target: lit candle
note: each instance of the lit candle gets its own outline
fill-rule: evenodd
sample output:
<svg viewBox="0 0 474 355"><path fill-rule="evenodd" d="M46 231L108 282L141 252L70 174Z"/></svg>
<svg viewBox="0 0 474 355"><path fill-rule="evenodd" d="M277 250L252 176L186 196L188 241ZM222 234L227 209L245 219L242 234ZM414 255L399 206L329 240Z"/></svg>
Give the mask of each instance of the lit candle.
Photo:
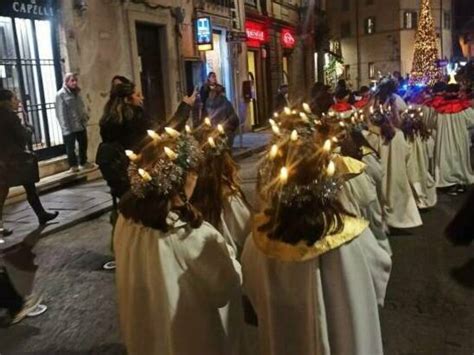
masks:
<svg viewBox="0 0 474 355"><path fill-rule="evenodd" d="M208 140L209 145L213 148L217 147L216 146L216 145L215 141L213 137L209 137Z"/></svg>
<svg viewBox="0 0 474 355"><path fill-rule="evenodd" d="M292 114L291 113L291 109L288 107L284 107L284 113L288 115Z"/></svg>
<svg viewBox="0 0 474 355"><path fill-rule="evenodd" d="M164 151L166 155L167 155L170 160L176 160L178 158L178 154L171 149L167 147L164 147Z"/></svg>
<svg viewBox="0 0 474 355"><path fill-rule="evenodd" d="M189 125L185 125L185 130L188 134L192 133L192 130L190 126Z"/></svg>
<svg viewBox="0 0 474 355"><path fill-rule="evenodd" d="M318 120L314 120L314 122L316 125L320 125L322 123Z"/></svg>
<svg viewBox="0 0 474 355"><path fill-rule="evenodd" d="M209 117L206 117L204 120L204 124L208 126L211 126L211 121Z"/></svg>
<svg viewBox="0 0 474 355"><path fill-rule="evenodd" d="M345 123L342 121L339 122L340 127L345 127Z"/></svg>
<svg viewBox="0 0 474 355"><path fill-rule="evenodd" d="M141 169L138 169L138 172L139 174L145 182L149 182L153 179L152 178L148 172L143 169L139 168Z"/></svg>
<svg viewBox="0 0 474 355"><path fill-rule="evenodd" d="M338 138L337 137L333 137L332 140L335 144L336 143L338 142Z"/></svg>
<svg viewBox="0 0 474 355"><path fill-rule="evenodd" d="M224 128L222 124L218 124L217 127L218 132L221 134L225 134Z"/></svg>
<svg viewBox="0 0 474 355"><path fill-rule="evenodd" d="M272 119L270 117L269 122L271 125L271 126L275 126L276 124L276 122Z"/></svg>
<svg viewBox="0 0 474 355"><path fill-rule="evenodd" d="M271 149L270 150L270 154L269 152L270 157L272 160L275 159L278 154L278 152L279 150L277 145L272 145Z"/></svg>
<svg viewBox="0 0 474 355"><path fill-rule="evenodd" d="M419 115L421 116L419 117L423 117L424 115L424 113L420 111Z"/></svg>
<svg viewBox="0 0 474 355"><path fill-rule="evenodd" d="M169 136L173 138L177 138L180 134L178 131L170 127L165 127L165 131Z"/></svg>
<svg viewBox="0 0 474 355"><path fill-rule="evenodd" d="M311 114L312 112L310 107L309 104L305 103L302 104L303 109L306 113Z"/></svg>
<svg viewBox="0 0 474 355"><path fill-rule="evenodd" d="M408 107L409 110L412 110L413 109L413 105L410 104Z"/></svg>
<svg viewBox="0 0 474 355"><path fill-rule="evenodd" d="M301 118L305 123L309 123L309 119L306 113L302 112L299 113L299 114Z"/></svg>
<svg viewBox="0 0 474 355"><path fill-rule="evenodd" d="M136 161L138 159L138 155L133 152L132 150L125 150L125 153L130 160L132 161Z"/></svg>
<svg viewBox="0 0 474 355"><path fill-rule="evenodd" d="M280 171L280 180L282 184L286 184L288 180L288 169L286 167L282 167Z"/></svg>
<svg viewBox="0 0 474 355"><path fill-rule="evenodd" d="M370 113L373 114L374 114L374 106L371 106L370 109Z"/></svg>
<svg viewBox="0 0 474 355"><path fill-rule="evenodd" d="M280 130L278 126L277 125L273 125L275 126L272 126L273 133L277 135L280 135Z"/></svg>
<svg viewBox="0 0 474 355"><path fill-rule="evenodd" d="M278 118L279 116L278 112L274 112L273 115L274 118Z"/></svg>
<svg viewBox="0 0 474 355"><path fill-rule="evenodd" d="M335 174L336 168L336 167L333 161L331 160L329 163L326 171L328 176L331 177Z"/></svg>
<svg viewBox="0 0 474 355"><path fill-rule="evenodd" d="M160 135L154 131L152 130L147 130L147 132L148 136L152 138L154 140L158 140L160 139Z"/></svg>
<svg viewBox="0 0 474 355"><path fill-rule="evenodd" d="M323 150L327 152L330 152L331 151L331 147L332 145L331 140L327 139L329 140L326 140L323 146Z"/></svg>
<svg viewBox="0 0 474 355"><path fill-rule="evenodd" d="M292 113L294 115L298 114L298 111L296 110L292 110L291 114Z"/></svg>
<svg viewBox="0 0 474 355"><path fill-rule="evenodd" d="M295 142L296 141L298 140L298 132L295 130L293 130L290 136L291 141Z"/></svg>

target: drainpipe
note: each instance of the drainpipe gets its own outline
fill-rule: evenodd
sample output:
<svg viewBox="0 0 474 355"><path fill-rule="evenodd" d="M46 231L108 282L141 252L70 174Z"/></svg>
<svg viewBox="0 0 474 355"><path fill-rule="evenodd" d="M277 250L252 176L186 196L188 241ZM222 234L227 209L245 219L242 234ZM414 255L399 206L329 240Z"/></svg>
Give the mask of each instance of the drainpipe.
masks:
<svg viewBox="0 0 474 355"><path fill-rule="evenodd" d="M359 15L359 0L355 1L356 10L355 8L356 28L356 45L357 51L356 49L357 55L357 87L358 89L361 85L361 60L360 39L359 28L360 22Z"/></svg>

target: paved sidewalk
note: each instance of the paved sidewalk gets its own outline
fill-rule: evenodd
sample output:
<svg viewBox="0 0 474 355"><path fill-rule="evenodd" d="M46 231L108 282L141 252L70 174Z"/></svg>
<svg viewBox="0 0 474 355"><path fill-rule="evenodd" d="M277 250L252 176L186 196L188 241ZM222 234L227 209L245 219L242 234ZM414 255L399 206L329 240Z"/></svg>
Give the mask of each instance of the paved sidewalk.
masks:
<svg viewBox="0 0 474 355"><path fill-rule="evenodd" d="M4 221L6 226L14 229L14 234L3 239L3 244L0 237L0 252L18 244L22 242L28 237L41 238L63 230L87 220L93 219L111 210L112 202L108 187L104 180L95 180L63 188L40 195L42 203L48 211L60 211L58 218L44 226L39 226L35 215L28 203L24 201L5 206ZM252 132L243 134L243 143L241 149L239 136L236 137L234 147L234 156L236 160L241 160L263 150L270 137L270 132Z"/></svg>

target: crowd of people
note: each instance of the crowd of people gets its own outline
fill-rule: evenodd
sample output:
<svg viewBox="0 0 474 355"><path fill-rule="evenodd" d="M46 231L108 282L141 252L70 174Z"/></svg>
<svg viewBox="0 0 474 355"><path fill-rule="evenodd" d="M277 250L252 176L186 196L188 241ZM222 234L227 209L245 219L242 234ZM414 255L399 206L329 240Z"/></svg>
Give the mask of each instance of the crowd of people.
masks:
<svg viewBox="0 0 474 355"><path fill-rule="evenodd" d="M143 108L143 98L129 79L119 76L113 77L109 98L100 121L101 142L96 161L114 196L113 228L111 248L114 259L103 267L115 270L120 324L123 341L129 354L250 354L244 324L250 320L258 327L259 354L383 354L379 309L383 305L392 265L392 252L389 240L391 230L417 227L423 224L419 210L435 207L439 188L454 196L463 192L474 180L470 159L470 128L474 126L474 110L469 99L458 86L443 83L399 94L399 83L391 77L381 81L375 91L364 86L354 93L340 80L333 94L328 86L318 83L313 86L309 103L290 104L286 86L281 88L277 111L269 121L273 135L258 165L257 204L251 207L240 186L237 165L232 156L233 133L240 121L224 96L225 90L211 73L200 93L203 119L187 125L198 94L186 95L171 119L159 122L150 119ZM81 143L80 134L70 138ZM72 169L77 161L69 156Z"/></svg>

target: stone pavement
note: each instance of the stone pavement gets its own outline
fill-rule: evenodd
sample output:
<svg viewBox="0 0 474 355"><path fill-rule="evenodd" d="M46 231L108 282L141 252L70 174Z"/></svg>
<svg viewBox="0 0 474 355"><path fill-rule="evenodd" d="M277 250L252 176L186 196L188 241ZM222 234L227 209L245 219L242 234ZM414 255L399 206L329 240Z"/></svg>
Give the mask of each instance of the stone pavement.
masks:
<svg viewBox="0 0 474 355"><path fill-rule="evenodd" d="M44 237L65 229L89 219L95 218L111 209L112 202L107 185L102 179L77 185L67 186L41 195L41 201L47 210L60 212L58 218L44 226L39 226L35 215L28 203L24 201L7 205L4 212L4 219L6 226L14 229L14 234L3 239L3 244L0 237L0 252L20 243L28 236ZM236 137L233 152L235 159L239 161L256 153L263 150L270 137L269 132L249 132L242 135L242 148L240 144L239 136Z"/></svg>

